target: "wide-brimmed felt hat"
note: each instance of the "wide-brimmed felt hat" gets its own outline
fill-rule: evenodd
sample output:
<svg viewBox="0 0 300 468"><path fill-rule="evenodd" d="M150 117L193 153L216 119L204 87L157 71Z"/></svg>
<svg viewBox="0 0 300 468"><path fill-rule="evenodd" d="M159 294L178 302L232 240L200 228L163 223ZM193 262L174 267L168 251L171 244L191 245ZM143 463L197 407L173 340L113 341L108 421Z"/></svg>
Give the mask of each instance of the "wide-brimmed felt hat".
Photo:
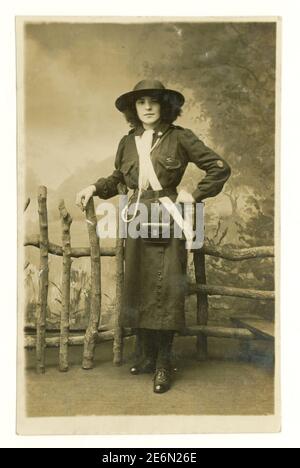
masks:
<svg viewBox="0 0 300 468"><path fill-rule="evenodd" d="M118 97L115 103L116 106L119 111L124 112L134 101L140 97L148 95L163 96L165 95L170 97L170 100L180 107L184 104L185 99L183 95L179 92L171 89L167 89L160 81L156 80L142 80L136 84L132 91L125 93Z"/></svg>

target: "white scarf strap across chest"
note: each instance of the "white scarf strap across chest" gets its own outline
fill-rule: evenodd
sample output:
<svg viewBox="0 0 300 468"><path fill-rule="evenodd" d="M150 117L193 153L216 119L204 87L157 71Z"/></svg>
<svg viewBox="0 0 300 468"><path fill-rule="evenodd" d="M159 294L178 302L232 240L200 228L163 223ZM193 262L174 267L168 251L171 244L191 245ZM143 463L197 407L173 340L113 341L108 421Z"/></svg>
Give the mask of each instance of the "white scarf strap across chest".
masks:
<svg viewBox="0 0 300 468"><path fill-rule="evenodd" d="M142 190L147 190L149 182L153 190L158 191L163 189L163 188L155 172L151 158L151 152L159 143L160 139L158 138L155 144L152 147L152 142L154 130L150 129L151 130L145 130L142 136L136 136L135 139L139 160L139 195ZM174 203L170 198L165 196L166 197L160 197L159 200L173 218L183 232L187 240L188 248L194 237L193 228L190 222L184 219Z"/></svg>

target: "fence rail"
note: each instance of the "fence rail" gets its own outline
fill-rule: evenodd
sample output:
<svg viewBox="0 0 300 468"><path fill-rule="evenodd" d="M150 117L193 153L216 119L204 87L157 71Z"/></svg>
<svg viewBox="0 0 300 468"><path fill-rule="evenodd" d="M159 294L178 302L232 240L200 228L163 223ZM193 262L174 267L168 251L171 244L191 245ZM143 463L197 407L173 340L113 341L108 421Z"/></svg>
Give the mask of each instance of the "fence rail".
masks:
<svg viewBox="0 0 300 468"><path fill-rule="evenodd" d="M90 247L77 247L75 248L71 248L71 257L73 258L90 257L91 253ZM49 253L53 255L63 257L63 250L62 246L56 244L49 241L48 248ZM35 247L40 248L40 244L39 235L35 235L27 238L24 243L24 246L31 246ZM106 248L101 247L100 252L101 256L115 257L116 253L116 247Z"/></svg>
<svg viewBox="0 0 300 468"><path fill-rule="evenodd" d="M40 231L38 235L25 238L24 245L40 248L39 293L39 298L37 306L36 335L25 335L25 347L29 349L36 348L36 368L38 373L45 373L45 349L51 347L59 348L59 369L64 372L68 370L68 346L83 346L83 369L91 369L93 365L95 347L97 343L113 340L113 361L116 366L122 364L124 339L135 334L129 329L123 329L120 320L122 295L124 280L124 252L123 239L117 238L116 247L108 248L102 248L96 230L97 219L95 214L94 203L92 199L88 203L85 213L90 247L71 247L71 227L72 219L62 200L59 205L62 233L62 245L57 245L48 240L47 193L46 187L41 186L38 190L38 210ZM273 246L265 246L237 249L230 247L217 247L206 242L201 250L197 250L193 253L196 283L188 284L186 295L197 294L197 307L196 326L186 328L180 335L197 337L197 356L199 360L207 359L207 341L208 337L234 338L247 341L257 339L257 335L251 331L244 328L217 327L208 325L208 296L228 296L255 300L270 301L275 299L275 291L262 291L258 290L206 284L205 257L210 256L234 262L254 259L273 258L275 254ZM84 334L74 335L70 331L70 295L71 265L72 259L90 256L91 262L91 308L88 325ZM60 334L56 336L46 336L46 317L48 290L49 254L62 257L62 308L60 328ZM116 295L115 322L113 330L104 330L99 328L101 313L101 256L115 257L116 267ZM120 185L118 193L124 193L124 188ZM31 200L25 202L25 211Z"/></svg>
<svg viewBox="0 0 300 468"><path fill-rule="evenodd" d="M100 333L97 332L94 336L94 339L96 344L108 341L113 341L115 338L115 330L108 330ZM68 346L80 346L84 345L85 338L85 334L81 334L79 335L69 336L68 341ZM60 336L50 336L46 338L45 344L47 348L60 348ZM36 337L31 335L25 336L25 341L24 345L26 349L34 349L36 346ZM123 330L123 336L124 338L128 337L133 336L132 330Z"/></svg>
<svg viewBox="0 0 300 468"><path fill-rule="evenodd" d="M192 336L199 337L199 335L203 335L206 337L225 338L229 338L247 340L253 340L257 339L254 333L243 328L234 328L214 326L199 325L188 327L178 335L185 336ZM98 344L107 341L114 341L116 338L116 330L108 330L96 334L95 341ZM68 346L81 346L84 344L85 334L69 336L68 341ZM45 343L47 348L60 348L60 336L48 336ZM34 349L36 346L36 336L29 335L25 337L25 349ZM122 339L134 336L134 334L131 329L122 329Z"/></svg>
<svg viewBox="0 0 300 468"><path fill-rule="evenodd" d="M228 247L223 248L221 247L212 247L209 243L205 243L203 248L201 249L204 254L210 256L220 258L231 261L240 261L253 259L270 258L275 258L274 247L264 246L266 247L255 247L243 249L232 249ZM90 247L77 247L71 249L71 257L75 258L86 257L90 257ZM33 236L29 236L25 239L24 246L31 246L40 248L39 234ZM52 255L63 256L63 251L62 246L49 242L48 250ZM105 256L112 257L116 255L116 247L101 247L100 250L101 256Z"/></svg>
<svg viewBox="0 0 300 468"><path fill-rule="evenodd" d="M272 246L266 246L256 247L237 249L230 247L217 247L213 246L209 244L204 245L203 251L205 255L216 257L232 261L238 261L254 259L263 258L270 258L275 256L274 247Z"/></svg>
<svg viewBox="0 0 300 468"><path fill-rule="evenodd" d="M217 286L204 284L190 283L187 294L189 295L191 294L200 293L205 294L211 296L226 296L244 298L258 300L267 300L267 301L275 299L275 293L272 291L257 290L251 289L240 288L221 286Z"/></svg>

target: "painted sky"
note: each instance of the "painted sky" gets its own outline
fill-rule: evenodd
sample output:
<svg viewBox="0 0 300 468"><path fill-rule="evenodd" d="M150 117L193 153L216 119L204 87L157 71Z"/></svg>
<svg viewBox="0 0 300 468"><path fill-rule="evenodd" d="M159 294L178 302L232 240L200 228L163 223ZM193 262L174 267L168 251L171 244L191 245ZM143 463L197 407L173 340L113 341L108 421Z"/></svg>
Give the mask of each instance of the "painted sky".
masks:
<svg viewBox="0 0 300 468"><path fill-rule="evenodd" d="M114 105L115 99L121 94L131 89L140 80L148 77L146 63L172 63L172 51L181 46L181 26L173 23L146 24L106 24L37 23L26 25L25 36L25 102L26 142L26 163L31 179L54 190L69 176L89 161L100 161L114 155L120 138L128 132L128 126L122 114L117 111ZM180 89L186 96L185 114L178 120L178 124L195 129L195 120L200 108L191 104L192 90ZM171 88L175 87L171 80L164 85ZM95 178L95 174L91 174L91 183Z"/></svg>

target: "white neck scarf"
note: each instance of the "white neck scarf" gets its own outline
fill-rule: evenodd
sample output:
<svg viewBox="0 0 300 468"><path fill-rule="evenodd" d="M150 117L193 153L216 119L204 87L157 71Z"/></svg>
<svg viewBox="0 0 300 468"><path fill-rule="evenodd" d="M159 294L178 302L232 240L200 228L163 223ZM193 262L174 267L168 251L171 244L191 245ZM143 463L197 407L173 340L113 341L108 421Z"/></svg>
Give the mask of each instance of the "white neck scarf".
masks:
<svg viewBox="0 0 300 468"><path fill-rule="evenodd" d="M154 131L153 129L149 129L144 131L140 137L136 137L136 142L139 158L139 188L145 190L148 188L149 182L149 176L148 178L149 170L149 160L152 147L152 142ZM151 160L150 163L151 165Z"/></svg>

